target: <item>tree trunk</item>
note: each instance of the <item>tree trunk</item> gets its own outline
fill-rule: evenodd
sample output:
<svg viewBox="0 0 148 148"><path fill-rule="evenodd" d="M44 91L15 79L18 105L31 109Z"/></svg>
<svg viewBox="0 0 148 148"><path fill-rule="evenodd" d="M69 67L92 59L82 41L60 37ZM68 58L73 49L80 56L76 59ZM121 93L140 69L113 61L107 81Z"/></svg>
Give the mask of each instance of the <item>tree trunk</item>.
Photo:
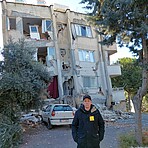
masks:
<svg viewBox="0 0 148 148"><path fill-rule="evenodd" d="M131 99L131 95L132 94L128 93L128 112L131 112L131 101L130 103Z"/></svg>
<svg viewBox="0 0 148 148"><path fill-rule="evenodd" d="M142 40L142 49L143 57L142 62L143 66L142 77L142 84L137 93L134 97L133 100L133 102L135 110L135 135L137 143L141 146L142 144L142 129L141 112L142 100L145 95L146 95L148 88L148 51L147 44L148 44L147 42L148 40L145 39L143 35Z"/></svg>
<svg viewBox="0 0 148 148"><path fill-rule="evenodd" d="M139 98L137 94L135 97L134 95L133 102L135 110L135 137L138 144L140 147L142 144L142 122L141 107L142 101L140 97Z"/></svg>

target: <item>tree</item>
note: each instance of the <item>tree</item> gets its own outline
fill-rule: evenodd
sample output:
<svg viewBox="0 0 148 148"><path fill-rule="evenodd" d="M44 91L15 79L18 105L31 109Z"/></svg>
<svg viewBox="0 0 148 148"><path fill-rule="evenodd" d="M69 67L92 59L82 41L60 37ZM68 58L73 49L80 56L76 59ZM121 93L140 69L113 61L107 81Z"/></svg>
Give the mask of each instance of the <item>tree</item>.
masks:
<svg viewBox="0 0 148 148"><path fill-rule="evenodd" d="M22 40L18 42L14 42L10 39L8 43L5 47L3 51L4 60L0 64L0 71L1 75L0 84L0 118L3 118L3 120L0 120L0 128L2 129L0 132L0 139L3 140L2 143L4 145L0 145L0 147L8 147L12 146L17 139L16 137L18 136L20 130L19 123L20 112L21 112L23 108L32 102L39 101L38 96L42 88L46 88L46 83L50 81L49 73L45 67L40 63L39 63L33 59L33 55L35 54L35 50L28 47L26 43Z"/></svg>
<svg viewBox="0 0 148 148"><path fill-rule="evenodd" d="M148 112L148 93L144 98L142 102L142 111L144 112Z"/></svg>
<svg viewBox="0 0 148 148"><path fill-rule="evenodd" d="M135 132L136 140L140 146L141 144L142 146L142 133L141 112L141 106L143 97L146 95L148 88L148 9L147 4L148 6L148 1L146 0L92 0L82 0L81 3L87 3L87 8L94 10L89 18L99 29L97 30L99 34L103 36L103 40L102 44L111 45L113 44L113 42L117 41L120 46L126 45L126 46L130 48L130 50L137 54L139 58L139 63L142 67L143 71L142 72L142 82L141 87L138 88L137 91L136 95L133 97L133 101L135 110L135 121L136 123L135 128Z"/></svg>
<svg viewBox="0 0 148 148"><path fill-rule="evenodd" d="M137 90L141 85L142 71L141 67L137 65L137 59L133 58L121 58L120 60L119 58L119 63L121 66L121 71L122 75L117 77L112 78L112 83L113 87L120 87L124 86L124 90L128 93L128 99L129 105L128 103L128 108L130 111L130 101L134 95L135 95Z"/></svg>

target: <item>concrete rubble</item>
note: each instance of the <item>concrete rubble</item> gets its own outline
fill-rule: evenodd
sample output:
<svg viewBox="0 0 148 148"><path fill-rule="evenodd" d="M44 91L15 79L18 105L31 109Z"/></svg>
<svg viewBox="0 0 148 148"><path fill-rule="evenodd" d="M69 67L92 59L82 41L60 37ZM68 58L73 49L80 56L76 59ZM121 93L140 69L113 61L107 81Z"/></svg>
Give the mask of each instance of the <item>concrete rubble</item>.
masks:
<svg viewBox="0 0 148 148"><path fill-rule="evenodd" d="M134 118L133 114L128 112L124 112L119 110L114 111L116 110L108 110L106 106L100 104L96 104L96 106L99 110L101 113L103 117L104 121L109 122L114 122L118 120L119 119L123 120L131 118Z"/></svg>
<svg viewBox="0 0 148 148"><path fill-rule="evenodd" d="M20 119L20 123L23 124L29 125L30 126L34 126L40 123L41 123L41 115L40 117L39 112L34 111L36 110L31 110L30 112L26 114L24 113L22 113L22 115Z"/></svg>
<svg viewBox="0 0 148 148"><path fill-rule="evenodd" d="M99 110L102 115L105 122L115 122L120 119L123 120L127 119L132 118L134 117L132 113L120 111L121 110L115 110L117 111L112 110L108 110L107 107L102 104L95 104L95 105ZM34 110L32 110L32 111L26 114L23 114L21 118L20 117L20 122L24 124L26 124L32 126L36 125L41 123L41 116L40 112L41 110L37 112ZM44 109L48 104L55 103L59 103L56 101L53 100L55 99L47 99L44 104L43 107ZM74 111L76 111L76 109L77 108L73 107Z"/></svg>

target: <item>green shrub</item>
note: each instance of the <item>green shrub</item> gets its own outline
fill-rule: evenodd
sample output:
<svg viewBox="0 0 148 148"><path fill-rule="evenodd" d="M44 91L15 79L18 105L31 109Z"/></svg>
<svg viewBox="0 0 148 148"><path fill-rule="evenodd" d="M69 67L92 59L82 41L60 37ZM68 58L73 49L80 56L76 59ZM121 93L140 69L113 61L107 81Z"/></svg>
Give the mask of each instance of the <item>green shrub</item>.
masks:
<svg viewBox="0 0 148 148"><path fill-rule="evenodd" d="M133 133L128 133L130 134L121 135L119 139L120 144L120 148L126 148L137 147L138 145L136 141L135 137ZM142 137L143 142L143 146L148 146L148 130L145 130L143 133L143 139Z"/></svg>
<svg viewBox="0 0 148 148"><path fill-rule="evenodd" d="M15 125L10 125L7 127L3 127L3 133L0 133L0 147L3 148L11 148L18 147L21 139L21 128L20 130L19 126Z"/></svg>
<svg viewBox="0 0 148 148"><path fill-rule="evenodd" d="M124 135L121 135L120 137L120 141L119 139L120 143L120 148L130 148L132 146L137 146L136 140L135 139L133 135L131 134L126 135L128 134Z"/></svg>
<svg viewBox="0 0 148 148"><path fill-rule="evenodd" d="M22 130L19 124L17 123L12 122L9 118L1 114L0 115L0 119L3 119L1 120L0 121L0 148L14 148L19 146L19 143L21 139Z"/></svg>

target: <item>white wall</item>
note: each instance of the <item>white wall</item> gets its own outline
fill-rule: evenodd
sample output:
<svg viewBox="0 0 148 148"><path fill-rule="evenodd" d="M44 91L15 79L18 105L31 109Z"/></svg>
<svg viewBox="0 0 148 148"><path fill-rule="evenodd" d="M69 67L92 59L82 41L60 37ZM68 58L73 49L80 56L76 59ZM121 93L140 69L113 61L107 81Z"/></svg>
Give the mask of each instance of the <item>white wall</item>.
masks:
<svg viewBox="0 0 148 148"><path fill-rule="evenodd" d="M124 93L124 89L118 88L114 88L112 92L113 97L113 101L118 102L119 102L126 99Z"/></svg>

